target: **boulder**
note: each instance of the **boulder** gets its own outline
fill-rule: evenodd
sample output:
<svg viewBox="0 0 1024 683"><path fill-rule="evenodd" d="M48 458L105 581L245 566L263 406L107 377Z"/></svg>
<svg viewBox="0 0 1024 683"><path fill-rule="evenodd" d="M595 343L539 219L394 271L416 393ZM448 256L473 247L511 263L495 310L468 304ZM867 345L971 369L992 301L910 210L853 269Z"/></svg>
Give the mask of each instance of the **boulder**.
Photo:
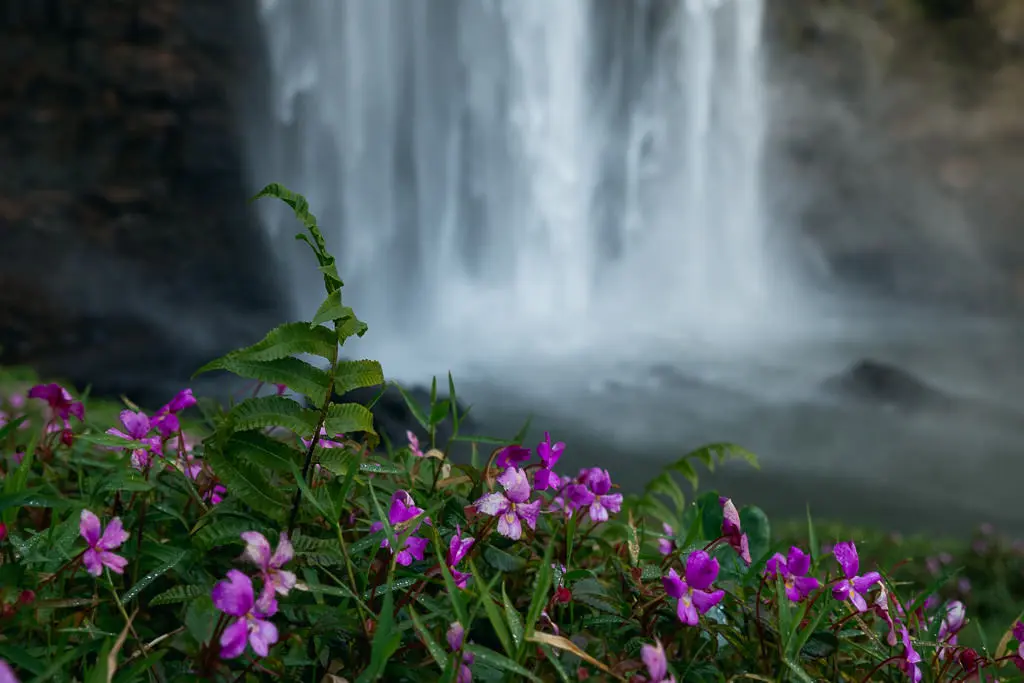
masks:
<svg viewBox="0 0 1024 683"><path fill-rule="evenodd" d="M954 399L906 370L895 365L872 359L861 359L840 373L825 380L822 385L826 391L838 396L864 403L905 410L943 409L953 407Z"/></svg>

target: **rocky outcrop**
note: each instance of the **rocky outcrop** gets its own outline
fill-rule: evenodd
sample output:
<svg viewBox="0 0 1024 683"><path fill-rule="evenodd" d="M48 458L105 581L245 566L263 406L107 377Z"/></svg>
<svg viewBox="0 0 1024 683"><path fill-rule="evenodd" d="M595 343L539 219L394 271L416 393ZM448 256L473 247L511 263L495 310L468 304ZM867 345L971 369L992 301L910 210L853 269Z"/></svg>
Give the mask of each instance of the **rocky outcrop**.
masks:
<svg viewBox="0 0 1024 683"><path fill-rule="evenodd" d="M244 0L8 0L0 5L0 341L3 363L31 363L46 374L56 374L111 391L130 391L154 378L186 377L205 359L235 345L252 341L282 315L271 264L265 253L261 232L245 200L248 189L235 109L236 92L248 67L245 22L253 23L254 4Z"/></svg>
<svg viewBox="0 0 1024 683"><path fill-rule="evenodd" d="M776 215L796 223L816 250L801 256L818 263L824 272L885 292L997 304L1020 302L1024 286L1024 195L1019 191L1024 159L1024 3L1011 0L790 0L767 4L774 122L773 139L784 165L771 174Z"/></svg>
<svg viewBox="0 0 1024 683"><path fill-rule="evenodd" d="M872 359L862 359L839 373L825 380L822 386L825 391L839 397L877 406L912 411L931 409L951 408L955 403L953 399L908 371L894 365Z"/></svg>

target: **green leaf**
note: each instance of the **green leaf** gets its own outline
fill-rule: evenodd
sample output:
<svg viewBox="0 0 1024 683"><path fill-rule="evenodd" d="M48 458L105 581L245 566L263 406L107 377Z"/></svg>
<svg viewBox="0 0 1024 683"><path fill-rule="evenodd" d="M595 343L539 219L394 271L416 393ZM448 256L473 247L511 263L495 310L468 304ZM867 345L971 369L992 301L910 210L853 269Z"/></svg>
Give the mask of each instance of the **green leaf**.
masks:
<svg viewBox="0 0 1024 683"><path fill-rule="evenodd" d="M237 497L252 508L276 520L282 520L287 512L288 502L284 488L279 485L273 485L258 467L230 454L212 450L206 456L212 468L223 482L230 494Z"/></svg>
<svg viewBox="0 0 1024 683"><path fill-rule="evenodd" d="M446 650L436 641L428 630L424 626L418 614L411 604L407 608L416 630L431 656L440 669L444 672L448 657Z"/></svg>
<svg viewBox="0 0 1024 683"><path fill-rule="evenodd" d="M400 646L401 642L401 631L393 627L394 623L393 615L394 603L393 593L389 584L386 591L380 615L378 615L374 636L371 644L370 663L368 667L357 679L357 683L367 683L377 680L383 676L387 663Z"/></svg>
<svg viewBox="0 0 1024 683"><path fill-rule="evenodd" d="M304 460L304 454L296 448L288 444L259 431L233 433L223 448L230 458L243 462L251 463L260 467L282 473L292 473L292 465L301 464Z"/></svg>
<svg viewBox="0 0 1024 683"><path fill-rule="evenodd" d="M476 587L479 592L479 599L490 622L503 648L508 655L515 656L515 651L506 625L491 594L491 587L486 584L481 573L477 569L473 560L469 558L468 562L471 572L476 582Z"/></svg>
<svg viewBox="0 0 1024 683"><path fill-rule="evenodd" d="M311 327L307 322L290 322L279 326L270 331L261 341L251 346L234 351L205 365L196 372L194 376L216 369L226 369L221 364L228 360L235 361L263 362L287 358L300 354L309 354L328 359L332 358L337 348L337 338L335 332L328 327L319 325Z"/></svg>
<svg viewBox="0 0 1024 683"><path fill-rule="evenodd" d="M370 435L376 435L373 422L373 415L367 408L357 403L346 403L342 404L331 404L328 408L325 428L328 434L349 434L353 432L363 432Z"/></svg>
<svg viewBox="0 0 1024 683"><path fill-rule="evenodd" d="M318 405L322 404L326 398L330 387L330 378L326 372L299 358L289 357L266 360L254 360L230 355L206 365L202 370L225 370L238 376L269 384L282 384L302 395L309 397L312 402Z"/></svg>
<svg viewBox="0 0 1024 683"><path fill-rule="evenodd" d="M441 561L440 568L445 583L446 591L457 620L465 626L470 625L469 614L462 592L455 583L453 576L446 563ZM430 535L435 549L436 557L442 558L447 556L442 546L439 533L435 528L431 526Z"/></svg>
<svg viewBox="0 0 1024 683"><path fill-rule="evenodd" d="M128 449L134 450L147 447L147 445L137 441L127 439L112 434L100 433L87 433L76 435L76 440L80 440L84 442L103 447L110 447Z"/></svg>
<svg viewBox="0 0 1024 683"><path fill-rule="evenodd" d="M121 596L122 603L126 605L136 598L143 591L157 579L178 565L178 564L188 554L185 550L178 550L172 557L161 564L156 568L142 576L138 581Z"/></svg>
<svg viewBox="0 0 1024 683"><path fill-rule="evenodd" d="M645 491L648 495L653 494L662 494L671 498L676 507L677 514L681 514L685 507L685 496L684 494L669 472L664 472L653 479L647 486Z"/></svg>
<svg viewBox="0 0 1024 683"><path fill-rule="evenodd" d="M801 658L814 660L815 659L824 659L830 656L838 650L839 646L838 638L830 631L817 631L812 634L800 651Z"/></svg>
<svg viewBox="0 0 1024 683"><path fill-rule="evenodd" d="M354 336L361 337L367 332L368 328L367 324L354 316L344 319L337 327L337 334L342 343L349 338Z"/></svg>
<svg viewBox="0 0 1024 683"><path fill-rule="evenodd" d="M39 676L45 669L45 663L29 655L25 647L21 646L17 646L4 642L0 642L0 657L6 660L25 672Z"/></svg>
<svg viewBox="0 0 1024 683"><path fill-rule="evenodd" d="M435 426L443 421L448 415L450 408L450 401L447 399L443 399L433 405L429 419L430 425Z"/></svg>
<svg viewBox="0 0 1024 683"><path fill-rule="evenodd" d="M508 623L508 629L517 652L518 652L524 638L524 628L522 618L509 598L506 591L504 581L502 584L502 598L506 620Z"/></svg>
<svg viewBox="0 0 1024 683"><path fill-rule="evenodd" d="M749 542L749 550L752 558L760 558L769 552L771 544L771 530L769 520L763 510L756 506L745 506L739 513L743 532L747 534Z"/></svg>
<svg viewBox="0 0 1024 683"><path fill-rule="evenodd" d="M530 605L527 612L527 619L525 625L525 632L528 636L533 633L537 621L548 599L548 595L552 582L552 566L555 544L550 542L546 547L544 558L537 571Z"/></svg>
<svg viewBox="0 0 1024 683"><path fill-rule="evenodd" d="M168 590L161 593L149 600L148 605L154 606L187 602L209 592L209 588L204 586L190 585L177 585Z"/></svg>
<svg viewBox="0 0 1024 683"><path fill-rule="evenodd" d="M483 551L483 558L492 567L502 572L515 572L520 570L526 566L527 562L524 558L511 554L492 545L486 545Z"/></svg>
<svg viewBox="0 0 1024 683"><path fill-rule="evenodd" d="M464 646L464 650L473 654L478 661L490 667L520 676L536 683L541 683L541 679L525 668L512 660L488 648L473 643L469 643Z"/></svg>
<svg viewBox="0 0 1024 683"><path fill-rule="evenodd" d="M301 435L313 434L318 423L317 415L314 411L304 408L291 398L280 396L265 396L245 400L238 404L229 412L227 420L235 431L244 431L279 426Z"/></svg>
<svg viewBox="0 0 1024 683"><path fill-rule="evenodd" d="M817 536L815 527L812 520L809 504L806 507L806 512L808 532L809 551L812 558L812 562L817 562L820 557L820 547Z"/></svg>
<svg viewBox="0 0 1024 683"><path fill-rule="evenodd" d="M394 385L401 394L405 402L413 416L424 429L429 429L429 421L422 409L416 402L412 396L400 385L396 383Z"/></svg>
<svg viewBox="0 0 1024 683"><path fill-rule="evenodd" d="M268 526L254 520L213 514L203 518L212 521L193 534L193 543L200 551L205 552L228 543L242 543L241 533L248 531L256 531L268 536L269 532Z"/></svg>
<svg viewBox="0 0 1024 683"><path fill-rule="evenodd" d="M679 473L690 482L694 492L696 492L699 484L699 478L697 472L687 458L683 458L672 465L668 468Z"/></svg>
<svg viewBox="0 0 1024 683"><path fill-rule="evenodd" d="M356 389L383 385L385 381L380 363L375 360L343 360L338 362L335 369L335 394L342 395Z"/></svg>

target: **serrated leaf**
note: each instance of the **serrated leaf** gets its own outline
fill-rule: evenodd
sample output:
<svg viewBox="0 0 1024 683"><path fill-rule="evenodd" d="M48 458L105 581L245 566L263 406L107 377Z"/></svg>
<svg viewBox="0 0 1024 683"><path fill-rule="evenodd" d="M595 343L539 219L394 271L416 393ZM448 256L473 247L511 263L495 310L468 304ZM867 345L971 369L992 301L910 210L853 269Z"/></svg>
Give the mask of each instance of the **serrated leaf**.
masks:
<svg viewBox="0 0 1024 683"><path fill-rule="evenodd" d="M668 471L662 473L649 482L645 490L648 495L653 494L662 494L671 498L676 507L677 514L681 514L685 506L685 496L680 488Z"/></svg>
<svg viewBox="0 0 1024 683"><path fill-rule="evenodd" d="M279 485L273 485L257 466L215 450L208 452L207 457L213 469L233 496L237 497L255 510L276 520L282 520L288 507L288 501L284 489Z"/></svg>
<svg viewBox="0 0 1024 683"><path fill-rule="evenodd" d="M154 606L186 602L205 594L210 590L206 587L191 585L178 585L155 596L148 601L149 605Z"/></svg>
<svg viewBox="0 0 1024 683"><path fill-rule="evenodd" d="M269 529L263 524L252 520L214 515L213 521L193 534L193 542L200 551L207 551L230 542L239 543L244 543L240 534L247 531L256 531L268 536Z"/></svg>
<svg viewBox="0 0 1024 683"><path fill-rule="evenodd" d="M372 435L376 435L373 423L373 415L367 408L357 403L345 403L343 404L333 404L329 406L325 423L325 428L328 434L348 434L352 432L362 432Z"/></svg>
<svg viewBox="0 0 1024 683"><path fill-rule="evenodd" d="M236 432L274 427L282 427L301 435L308 435L314 432L318 423L317 414L313 411L304 408L291 398L280 396L265 396L245 400L235 406L228 414L228 422Z"/></svg>
<svg viewBox="0 0 1024 683"><path fill-rule="evenodd" d="M156 568L142 576L138 581L121 596L122 603L128 604L157 579L178 565L181 561L188 554L187 551L179 550L169 559L163 562Z"/></svg>
<svg viewBox="0 0 1024 683"><path fill-rule="evenodd" d="M251 346L234 351L200 368L195 375L216 369L223 369L219 364L228 359L236 361L242 360L257 362L277 360L300 354L309 354L328 359L332 358L337 348L337 338L334 331L323 325L311 326L304 322L289 322L281 325L273 329L259 342Z"/></svg>
<svg viewBox="0 0 1024 683"><path fill-rule="evenodd" d="M672 465L670 469L679 473L690 483L694 492L696 492L699 484L699 476L691 463L686 459L681 459Z"/></svg>
<svg viewBox="0 0 1024 683"><path fill-rule="evenodd" d="M348 318L355 317L352 309L343 305L341 289L339 288L330 292L318 308L310 324L312 326L334 321L342 321Z"/></svg>
<svg viewBox="0 0 1024 683"><path fill-rule="evenodd" d="M241 377L255 380L268 384L282 384L301 395L307 396L313 403L320 405L325 401L330 385L330 378L326 372L299 358L291 357L263 360L254 360L230 355L206 365L202 370L224 370Z"/></svg>
<svg viewBox="0 0 1024 683"><path fill-rule="evenodd" d="M337 363L335 371L335 393L342 395L359 388L367 388L384 384L385 380L381 366L378 361L363 359L359 360L344 360Z"/></svg>
<svg viewBox="0 0 1024 683"><path fill-rule="evenodd" d="M296 448L262 432L254 431L233 433L224 447L225 452L232 458L251 463L270 470L283 473L290 473L293 465L297 465L303 462L304 454Z"/></svg>

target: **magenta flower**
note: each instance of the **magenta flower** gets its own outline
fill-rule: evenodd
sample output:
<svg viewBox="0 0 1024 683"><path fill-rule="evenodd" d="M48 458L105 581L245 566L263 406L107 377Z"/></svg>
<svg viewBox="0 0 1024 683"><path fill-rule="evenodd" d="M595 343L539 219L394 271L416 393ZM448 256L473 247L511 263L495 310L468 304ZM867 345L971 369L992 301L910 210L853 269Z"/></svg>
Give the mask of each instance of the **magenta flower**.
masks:
<svg viewBox="0 0 1024 683"><path fill-rule="evenodd" d="M411 430L407 430L406 435L409 445L410 452L416 457L421 458L425 456L420 447L419 441L415 434Z"/></svg>
<svg viewBox="0 0 1024 683"><path fill-rule="evenodd" d="M63 420L66 428L69 424L68 419L72 415L80 421L84 421L84 405L79 401L74 400L70 393L57 383L46 384L33 386L28 393L28 397L46 401L50 407L54 415Z"/></svg>
<svg viewBox="0 0 1024 683"><path fill-rule="evenodd" d="M6 540L8 532L6 525L2 522L0 522L0 542Z"/></svg>
<svg viewBox="0 0 1024 683"><path fill-rule="evenodd" d="M749 567L752 561L749 549L749 541L747 535L742 532L740 516L736 507L730 498L720 497L719 501L723 512L723 521L722 532L729 544Z"/></svg>
<svg viewBox="0 0 1024 683"><path fill-rule="evenodd" d="M1012 629L1012 636L1018 643L1018 647L1014 663L1020 670L1024 671L1024 622L1018 620Z"/></svg>
<svg viewBox="0 0 1024 683"><path fill-rule="evenodd" d="M723 590L709 591L711 585L717 577L719 570L718 560L710 557L704 550L693 551L686 559L685 580L678 575L674 569L670 569L669 574L662 579L664 588L669 596L677 599L677 614L680 621L684 624L695 626L699 624L699 615L704 614L722 600L725 594Z"/></svg>
<svg viewBox="0 0 1024 683"><path fill-rule="evenodd" d="M648 678L638 677L650 683L676 683L675 677L668 674L667 661L666 655L663 647L660 641L656 640L654 645L644 644L641 649L641 657L647 669Z"/></svg>
<svg viewBox="0 0 1024 683"><path fill-rule="evenodd" d="M874 613L886 621L888 627L888 631L886 640L890 647L895 647L897 643L897 625L892 616L890 610L887 588L884 583L879 583L879 591L871 605L871 608Z"/></svg>
<svg viewBox="0 0 1024 683"><path fill-rule="evenodd" d="M209 503L212 505L216 505L222 502L227 489L222 485L216 484L202 494L202 500Z"/></svg>
<svg viewBox="0 0 1024 683"><path fill-rule="evenodd" d="M561 481L559 477L553 470L565 448L565 442L557 442L552 446L550 432L544 432L544 440L537 447L536 451L542 462L542 468L536 471L534 475L534 486L537 491L542 491L549 488L556 489L560 487Z"/></svg>
<svg viewBox="0 0 1024 683"><path fill-rule="evenodd" d="M120 413L120 420L126 431L121 431L115 428L108 429L106 433L112 435L122 438L128 441L141 441L146 438L151 430L151 423L149 418L143 411L136 412L129 410L125 410Z"/></svg>
<svg viewBox="0 0 1024 683"><path fill-rule="evenodd" d="M329 438L325 428L321 427L319 434L319 438L317 442L318 447L325 448L344 448L345 444L343 442L344 434L336 434L333 438ZM305 448L309 448L312 443L312 439L302 438L301 440Z"/></svg>
<svg viewBox="0 0 1024 683"><path fill-rule="evenodd" d="M396 532L395 543L398 541L397 534L403 526L424 512L422 508L416 506L413 499L409 493L403 490L398 490L393 494L388 516L389 522ZM396 563L408 567L414 560L423 561L428 539L409 535L403 547L396 555ZM374 522L370 528L370 532L375 533L384 528L383 522ZM381 541L380 547L392 549L390 540L386 538ZM423 520L429 523L429 519ZM416 529L420 528L418 523Z"/></svg>
<svg viewBox="0 0 1024 683"><path fill-rule="evenodd" d="M794 602L798 602L808 596L810 592L819 588L821 583L815 578L806 576L810 569L811 557L796 546L790 548L787 558L778 552L766 562L765 575L769 580L775 580L778 576L782 577L787 597Z"/></svg>
<svg viewBox="0 0 1024 683"><path fill-rule="evenodd" d="M192 391L189 387L178 392L172 400L158 412L179 413L197 404L197 400L195 399Z"/></svg>
<svg viewBox="0 0 1024 683"><path fill-rule="evenodd" d="M14 671L6 661L0 658L0 683L20 683Z"/></svg>
<svg viewBox="0 0 1024 683"><path fill-rule="evenodd" d="M663 523L663 532L671 538L658 538L658 550L663 555L668 555L675 551L676 547L675 541L673 539L675 533L673 528L666 523Z"/></svg>
<svg viewBox="0 0 1024 683"><path fill-rule="evenodd" d="M907 627L902 625L900 629L904 650L903 660L900 663L900 667L914 683L920 683L923 676L919 666L922 659L919 653L914 650Z"/></svg>
<svg viewBox="0 0 1024 683"><path fill-rule="evenodd" d="M881 575L877 572L873 571L861 576L857 574L859 570L859 557L854 542L843 542L835 545L833 554L843 571L845 578L837 582L832 589L834 598L843 601L850 600L858 611L863 613L868 609L865 595L873 586L881 581Z"/></svg>
<svg viewBox="0 0 1024 683"><path fill-rule="evenodd" d="M579 484L571 489L570 496L572 502L578 507L589 506L589 515L592 521L596 523L608 521L609 513L616 513L620 511L623 498L622 494L617 493L611 494L612 481L608 471L600 468L582 469L577 480Z"/></svg>
<svg viewBox="0 0 1024 683"><path fill-rule="evenodd" d="M946 611L939 628L937 639L940 644L939 651L939 659L945 659L946 651L955 648L958 644L958 634L966 624L966 608L962 602L955 600L949 602L946 606Z"/></svg>
<svg viewBox="0 0 1024 683"><path fill-rule="evenodd" d="M454 579L456 584L460 589L464 589L471 574L462 572L456 569L457 566L466 555L475 542L474 538L469 536L463 537L461 533L461 527L457 524L456 532L450 540L447 556L447 565Z"/></svg>
<svg viewBox="0 0 1024 683"><path fill-rule="evenodd" d="M119 518L114 518L101 533L101 524L99 518L89 510L82 510L80 521L80 534L86 542L88 547L83 556L83 562L88 572L94 576L99 576L105 566L116 574L122 574L127 563L125 558L110 551L119 547L129 538L129 534L123 530L122 523Z"/></svg>
<svg viewBox="0 0 1024 683"><path fill-rule="evenodd" d="M541 500L528 502L532 492L525 470L510 467L497 477L497 481L506 491L486 494L476 501L475 506L478 512L492 516L500 516L497 527L498 533L513 540L521 539L523 521L531 530L535 529L540 510Z"/></svg>
<svg viewBox="0 0 1024 683"><path fill-rule="evenodd" d="M495 466L501 469L513 468L530 459L531 455L530 449L525 448L518 444L514 444L505 447L497 454L495 461Z"/></svg>
<svg viewBox="0 0 1024 683"><path fill-rule="evenodd" d="M295 573L281 569L285 564L293 559L294 555L293 547L285 532L280 533L277 549L272 553L269 541L261 534L256 531L242 532L241 537L246 543L244 554L246 558L259 568L264 585L260 600L266 603L273 599L274 592L285 597L296 584Z"/></svg>
<svg viewBox="0 0 1024 683"><path fill-rule="evenodd" d="M278 632L276 626L267 619L277 612L277 603L272 597L267 601L254 599L252 580L240 571L233 569L228 571L227 580L216 583L211 595L215 607L222 612L237 619L226 628L220 639L221 651L220 655L222 659L232 659L242 655L248 643L256 654L261 657L267 656L270 646L278 641Z"/></svg>
<svg viewBox="0 0 1024 683"><path fill-rule="evenodd" d="M450 627L446 635L447 642L452 652L459 652L463 647L465 631L463 626L458 622L453 622ZM456 683L471 683L472 679L472 673L470 668L473 663L475 658L473 654L468 652L463 652L459 671L456 678Z"/></svg>

